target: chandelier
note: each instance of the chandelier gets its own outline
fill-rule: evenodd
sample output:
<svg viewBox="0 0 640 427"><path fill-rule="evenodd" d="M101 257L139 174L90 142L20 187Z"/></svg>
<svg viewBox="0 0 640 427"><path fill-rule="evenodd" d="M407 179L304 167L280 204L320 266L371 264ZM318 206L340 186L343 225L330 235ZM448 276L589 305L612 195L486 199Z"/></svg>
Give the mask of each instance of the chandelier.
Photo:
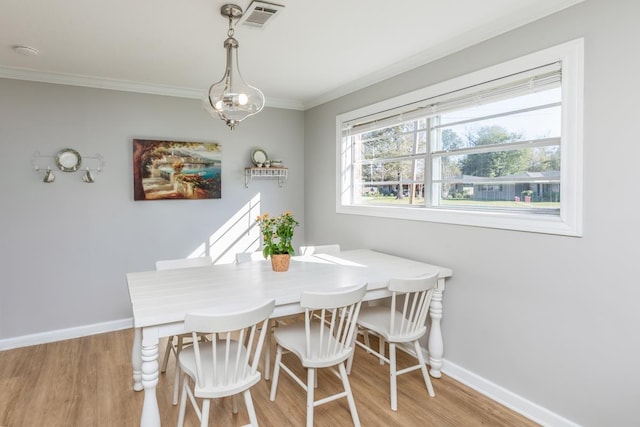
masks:
<svg viewBox="0 0 640 427"><path fill-rule="evenodd" d="M226 50L226 65L225 72L221 80L209 87L208 97L205 101L205 106L212 116L218 115L233 130L242 120L259 112L263 109L265 101L263 93L258 89L246 83L240 73L238 62L238 41L233 37L234 33L233 22L243 16L243 11L239 6L231 4L224 4L220 10L221 15L228 18L229 26L227 33L227 39L223 42Z"/></svg>

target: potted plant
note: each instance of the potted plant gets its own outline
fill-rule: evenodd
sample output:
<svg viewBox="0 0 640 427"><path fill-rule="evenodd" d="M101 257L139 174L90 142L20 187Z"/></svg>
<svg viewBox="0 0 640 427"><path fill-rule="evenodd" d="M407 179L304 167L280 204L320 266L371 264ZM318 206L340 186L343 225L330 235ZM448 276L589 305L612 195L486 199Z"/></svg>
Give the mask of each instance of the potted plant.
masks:
<svg viewBox="0 0 640 427"><path fill-rule="evenodd" d="M530 203L534 192L533 191L529 189L530 190L525 190L521 192L523 198L525 203Z"/></svg>
<svg viewBox="0 0 640 427"><path fill-rule="evenodd" d="M290 211L286 211L278 217L271 217L268 213L258 216L256 220L261 230L263 238L263 254L265 258L271 257L272 267L274 271L287 271L288 269L290 258L294 253L292 242L294 230L299 224L295 219Z"/></svg>

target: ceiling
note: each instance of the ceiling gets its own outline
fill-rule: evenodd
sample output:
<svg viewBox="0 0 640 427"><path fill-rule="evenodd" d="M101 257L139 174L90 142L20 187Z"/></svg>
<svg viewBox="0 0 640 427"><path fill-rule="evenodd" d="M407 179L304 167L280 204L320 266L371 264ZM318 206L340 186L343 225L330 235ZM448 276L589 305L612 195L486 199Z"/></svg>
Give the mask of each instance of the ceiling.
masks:
<svg viewBox="0 0 640 427"><path fill-rule="evenodd" d="M238 26L234 34L239 43L240 69L246 81L262 90L269 106L304 110L428 62L575 4L583 0L396 0L272 0L286 7L262 29ZM227 0L1 0L0 5L0 77L198 98L202 97L210 85L222 77L225 58L223 44L227 31L227 20L220 15L220 8ZM36 56L20 55L13 50L14 45L27 45L40 51ZM252 0L236 0L236 4L245 9Z"/></svg>

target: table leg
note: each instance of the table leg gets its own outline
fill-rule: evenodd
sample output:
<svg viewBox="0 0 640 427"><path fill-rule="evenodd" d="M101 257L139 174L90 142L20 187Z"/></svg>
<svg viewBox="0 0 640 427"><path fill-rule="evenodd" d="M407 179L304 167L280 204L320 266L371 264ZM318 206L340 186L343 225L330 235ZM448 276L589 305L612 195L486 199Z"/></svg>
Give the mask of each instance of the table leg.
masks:
<svg viewBox="0 0 640 427"><path fill-rule="evenodd" d="M265 353L264 358L265 362L264 371L264 376L265 380L270 380L270 374L271 352L271 341L273 330L274 325L274 321L270 319L267 324L267 328L265 348L264 349Z"/></svg>
<svg viewBox="0 0 640 427"><path fill-rule="evenodd" d="M139 391L143 390L141 369L142 365L141 351L142 343L142 332L141 328L134 328L134 337L132 347L132 356L133 378L133 387L134 391Z"/></svg>
<svg viewBox="0 0 640 427"><path fill-rule="evenodd" d="M159 372L158 353L158 349L159 339L157 333L145 333L148 331L143 331L143 337L141 354L142 364L141 373L142 371L142 383L144 390L144 397L143 406L140 424L141 427L161 427L159 409L156 394L156 387L158 383Z"/></svg>
<svg viewBox="0 0 640 427"><path fill-rule="evenodd" d="M441 378L441 372L444 349L443 339L441 329L441 319L443 315L442 308L442 295L443 291L439 287L434 290L430 306L431 326L428 341L428 345L430 372L431 376L437 378Z"/></svg>

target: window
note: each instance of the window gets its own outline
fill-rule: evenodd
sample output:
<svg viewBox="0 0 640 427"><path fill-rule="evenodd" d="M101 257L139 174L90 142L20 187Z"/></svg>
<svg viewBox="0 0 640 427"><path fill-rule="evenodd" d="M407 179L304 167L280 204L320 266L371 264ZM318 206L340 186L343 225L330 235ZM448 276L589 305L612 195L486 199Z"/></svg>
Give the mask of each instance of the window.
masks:
<svg viewBox="0 0 640 427"><path fill-rule="evenodd" d="M509 229L577 236L581 235L581 192L582 61L583 41L577 40L342 115L337 116L337 137L339 161L337 212Z"/></svg>

